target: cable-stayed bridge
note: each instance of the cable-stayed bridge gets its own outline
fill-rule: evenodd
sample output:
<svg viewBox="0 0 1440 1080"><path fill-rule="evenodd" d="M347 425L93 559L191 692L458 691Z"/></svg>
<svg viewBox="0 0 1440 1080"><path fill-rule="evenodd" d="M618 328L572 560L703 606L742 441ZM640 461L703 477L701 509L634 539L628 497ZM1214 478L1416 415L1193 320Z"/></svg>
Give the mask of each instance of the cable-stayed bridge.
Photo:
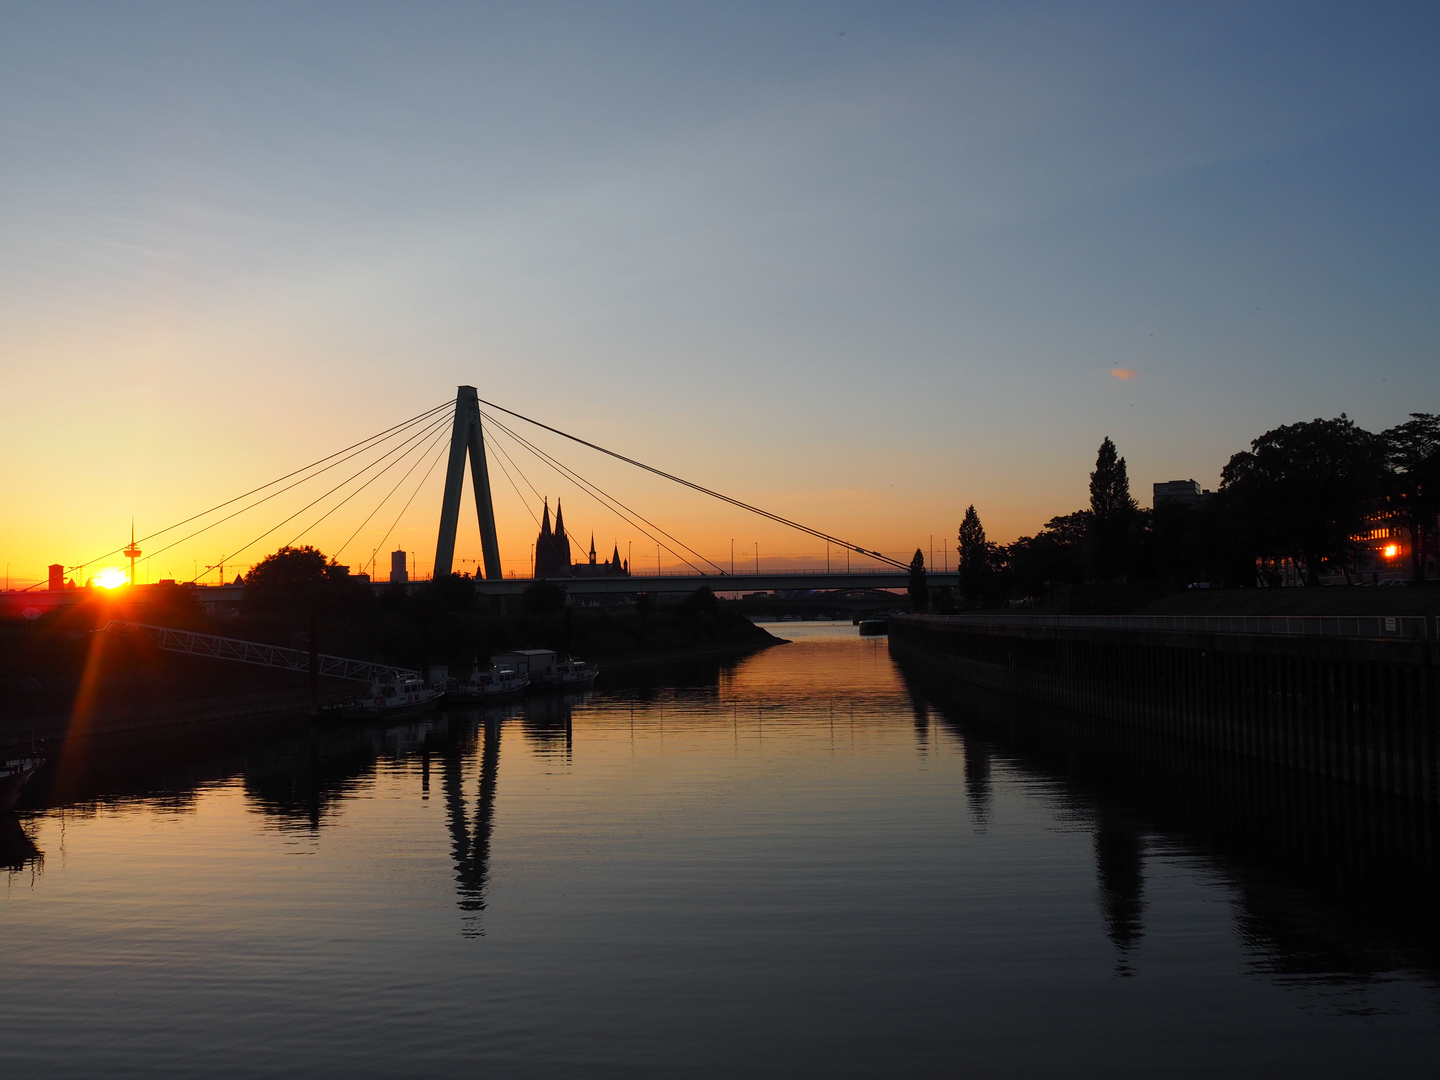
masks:
<svg viewBox="0 0 1440 1080"><path fill-rule="evenodd" d="M195 584L218 568L223 583L225 567L248 565L248 557L270 545L293 546L349 504L354 512L364 491L380 495L379 501L331 555L338 561L371 524L391 523L368 555L361 553L361 568L371 567L441 461L447 462L437 530L433 577L445 577L453 572L465 474L468 463L482 550L473 584L481 595L517 595L536 580L533 575L503 574L491 486L493 465L498 468L532 516L543 498L516 458L527 454L621 519L662 553L689 572L639 573L632 564L616 575L548 574L574 594L677 593L708 585L717 592L892 589L906 587L910 569L905 561L674 474L480 398L474 386L460 386L453 402L446 402L335 453L130 543L124 554L132 560L132 582L136 557L151 559L258 508L305 485L319 482L324 490L220 560L195 573ZM631 467L825 543L828 549L869 563L852 571L763 571L736 573L710 559L522 434L521 424L549 433ZM956 585L958 574L926 570L931 585ZM121 552L119 548L89 561L92 566ZM335 483L336 471L348 465L351 470Z"/></svg>

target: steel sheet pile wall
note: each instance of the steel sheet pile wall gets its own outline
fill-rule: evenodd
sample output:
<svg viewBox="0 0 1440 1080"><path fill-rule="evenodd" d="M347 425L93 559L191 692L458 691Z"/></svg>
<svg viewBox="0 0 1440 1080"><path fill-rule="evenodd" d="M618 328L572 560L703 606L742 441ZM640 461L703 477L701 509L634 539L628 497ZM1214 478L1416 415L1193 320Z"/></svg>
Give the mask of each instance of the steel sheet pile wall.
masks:
<svg viewBox="0 0 1440 1080"><path fill-rule="evenodd" d="M943 671L963 681L1162 734L1413 799L1440 803L1437 763L1436 642L1427 638L1387 640L1235 633L1197 633L1120 628L1042 625L1022 619L988 621L905 615L890 620L890 646L899 655Z"/></svg>

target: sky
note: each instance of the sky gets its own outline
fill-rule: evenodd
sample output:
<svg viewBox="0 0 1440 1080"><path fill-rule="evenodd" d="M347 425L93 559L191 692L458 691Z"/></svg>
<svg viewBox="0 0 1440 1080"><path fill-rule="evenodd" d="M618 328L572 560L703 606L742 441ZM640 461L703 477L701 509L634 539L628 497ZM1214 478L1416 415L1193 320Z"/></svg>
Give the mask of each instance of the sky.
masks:
<svg viewBox="0 0 1440 1080"><path fill-rule="evenodd" d="M1143 506L1155 481L1191 477L1213 488L1228 457L1270 427L1343 412L1374 431L1440 407L1440 140L1440 8L1423 4L760 4L19 4L0 1L0 552L12 585L34 582L52 561L95 573L135 527L142 538L454 398L455 387L866 547L945 562L967 504L1002 543L1083 505L1098 443L1115 439ZM823 565L825 545L530 429L535 443L720 565L761 555L764 566ZM300 537L354 567L399 546L424 574L433 560L443 465L376 508L395 470ZM505 571L528 574L538 495L563 499L571 532L668 567L675 559L513 443L522 479L492 481ZM289 525L244 545L306 502L304 486L170 548L188 529L147 540L139 579L189 578L224 557L239 569L291 539ZM456 557L480 557L474 512L466 513Z"/></svg>

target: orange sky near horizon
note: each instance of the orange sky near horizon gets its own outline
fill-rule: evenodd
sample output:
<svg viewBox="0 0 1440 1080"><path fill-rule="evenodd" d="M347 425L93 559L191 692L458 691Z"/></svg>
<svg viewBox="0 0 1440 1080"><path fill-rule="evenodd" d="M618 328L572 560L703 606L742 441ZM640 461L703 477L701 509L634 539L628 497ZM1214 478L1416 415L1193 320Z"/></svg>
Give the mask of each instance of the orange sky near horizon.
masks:
<svg viewBox="0 0 1440 1080"><path fill-rule="evenodd" d="M6 484L25 489L0 530L0 544L13 588L43 580L48 563L61 562L83 582L109 567L129 568L117 550L127 544L132 513L142 555L135 574L140 583L169 578L217 583L222 560L227 581L285 543L312 544L359 572L374 563L378 580L388 578L390 550L408 550L421 577L431 572L448 448L451 409L447 409L321 475L304 474L292 491L275 494L287 481L157 536L150 535L375 432L328 423L337 441L325 448L311 430L298 429L284 443L271 435L253 450L211 433L191 452L162 453L157 445L165 433L144 424L143 446L97 452L96 461L111 463L68 483L48 485L12 475ZM907 561L918 545L938 568L953 566L954 535L964 508L957 496L945 493L941 467L885 483L869 462L867 483L844 483L853 464L800 458L794 483L784 475L785 450L776 438L774 466L759 476L691 449L683 466L665 458L663 444L638 448L612 432L611 447L863 546ZM763 569L825 568L826 543L533 429L525 437L666 531L657 562L668 572L692 572L682 556L708 572L732 567L741 573L754 568L757 543ZM487 456L505 574L528 577L543 497L564 508L575 560L583 560L592 534L601 561L617 546L639 574L657 572L656 529L636 527L499 431L493 431ZM474 574L481 552L468 469L456 547L456 571ZM1012 506L989 521L993 536L1006 526L1034 529ZM324 493L372 460L376 463L329 497ZM103 442L118 436L122 422L100 423ZM189 424L176 424L171 438L201 437ZM830 566L845 567L845 549L830 547ZM751 451L765 452L761 431L748 436ZM877 566L876 561L851 554L853 568ZM1079 464L1075 498L1083 492L1086 466ZM577 434L598 440L603 436L576 423ZM898 457L875 444L869 457ZM260 426L252 422L222 427L236 432ZM1036 507L1032 520L1043 521L1049 510ZM343 501L376 473L369 486Z"/></svg>

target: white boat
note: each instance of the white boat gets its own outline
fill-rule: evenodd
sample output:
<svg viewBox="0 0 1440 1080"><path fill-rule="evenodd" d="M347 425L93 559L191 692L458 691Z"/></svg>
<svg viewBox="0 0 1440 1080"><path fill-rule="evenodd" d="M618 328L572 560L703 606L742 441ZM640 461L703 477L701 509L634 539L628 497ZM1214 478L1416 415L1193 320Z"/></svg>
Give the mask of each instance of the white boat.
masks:
<svg viewBox="0 0 1440 1080"><path fill-rule="evenodd" d="M17 803L23 789L30 779L46 761L43 757L29 756L7 760L0 764L0 812L12 810Z"/></svg>
<svg viewBox="0 0 1440 1080"><path fill-rule="evenodd" d="M443 688L429 686L418 676L379 680L373 683L368 694L349 696L321 707L322 714L346 718L403 718L433 709L444 694Z"/></svg>
<svg viewBox="0 0 1440 1080"><path fill-rule="evenodd" d="M572 658L568 658L557 663L537 676L536 683L538 688L549 690L575 690L587 688L593 683L600 670L596 665Z"/></svg>
<svg viewBox="0 0 1440 1080"><path fill-rule="evenodd" d="M487 671L480 669L477 661L467 682L452 681L446 693L446 701L467 702L484 702L495 701L523 695L531 684L530 676L505 667L493 666Z"/></svg>

